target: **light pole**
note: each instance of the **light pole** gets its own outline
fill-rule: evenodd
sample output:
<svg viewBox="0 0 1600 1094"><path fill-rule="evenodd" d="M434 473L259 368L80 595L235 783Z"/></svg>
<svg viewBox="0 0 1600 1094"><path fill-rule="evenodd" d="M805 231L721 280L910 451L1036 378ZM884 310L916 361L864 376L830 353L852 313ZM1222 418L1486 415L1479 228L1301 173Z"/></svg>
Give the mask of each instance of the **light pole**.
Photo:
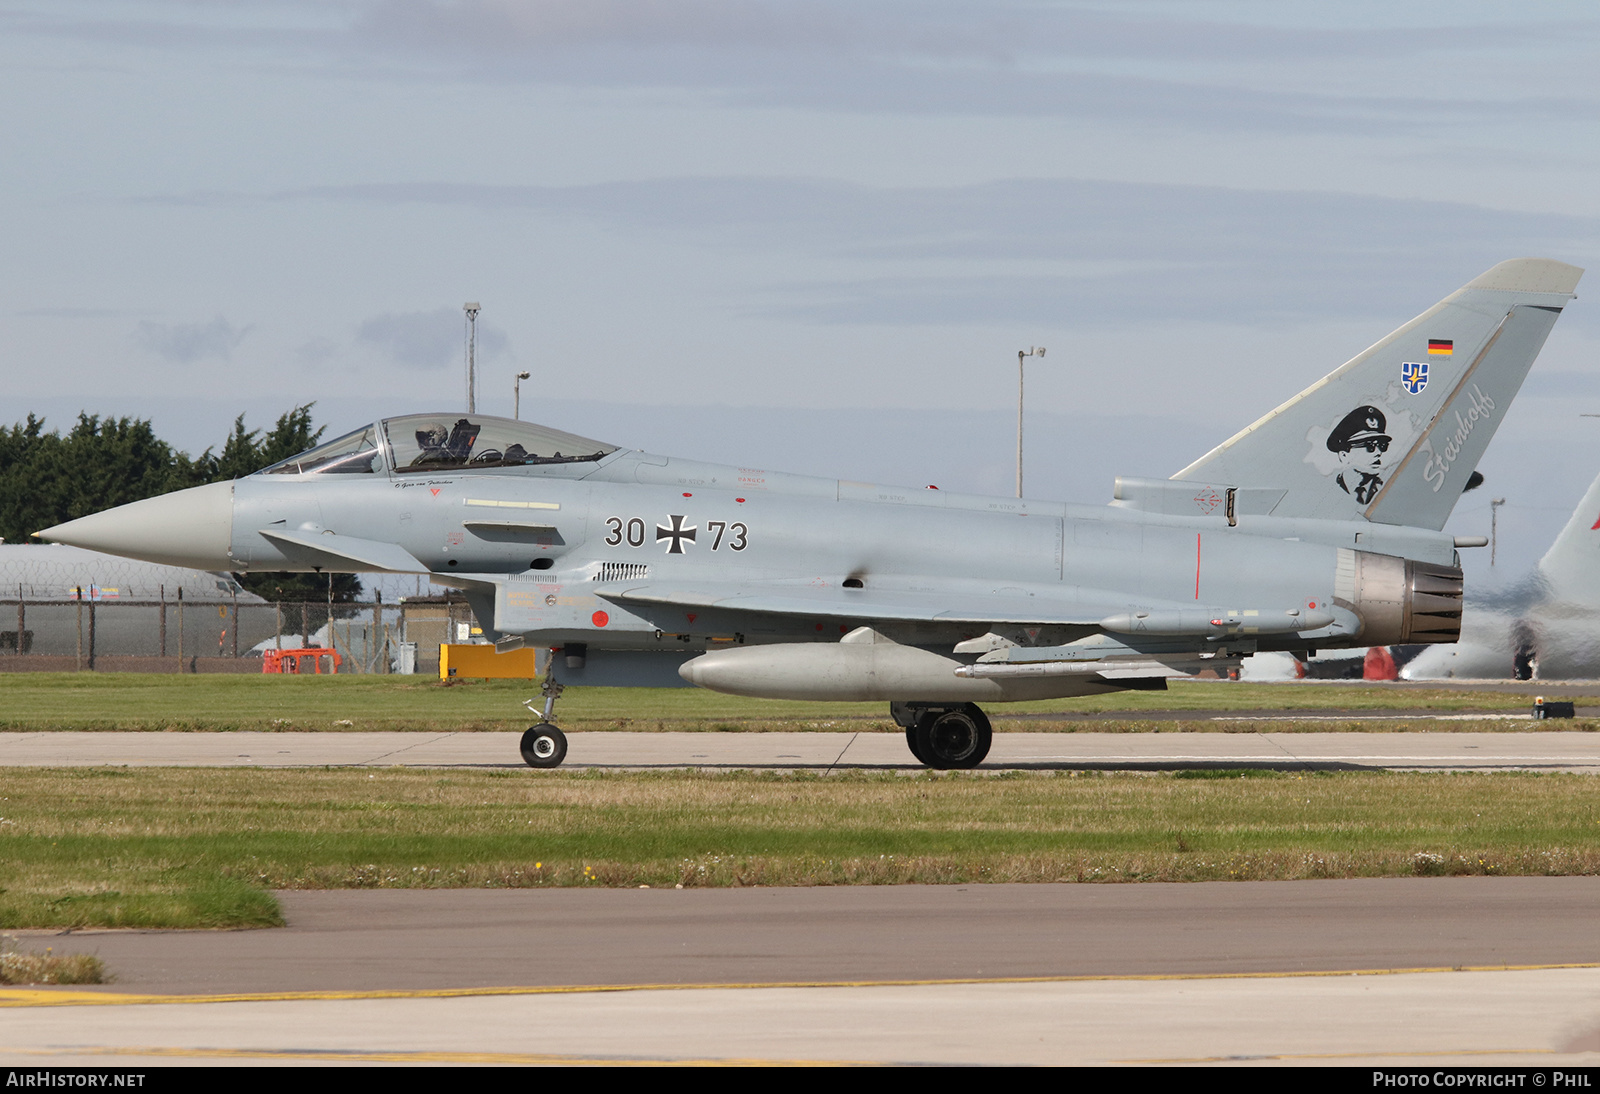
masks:
<svg viewBox="0 0 1600 1094"><path fill-rule="evenodd" d="M530 378L530 373L526 371L516 373L516 378L514 384L514 418L520 420L520 380Z"/></svg>
<svg viewBox="0 0 1600 1094"><path fill-rule="evenodd" d="M475 330L476 318L482 306L477 302L467 302L463 306L467 321L466 344L466 376L467 412L475 415Z"/></svg>
<svg viewBox="0 0 1600 1094"><path fill-rule="evenodd" d="M1023 374L1024 358L1028 356L1044 357L1046 348L1041 346L1018 351L1018 402L1017 425L1016 482L1016 496L1020 499L1023 495Z"/></svg>
<svg viewBox="0 0 1600 1094"><path fill-rule="evenodd" d="M1498 508L1505 504L1506 498L1491 498L1491 567L1495 564L1497 545L1497 520Z"/></svg>

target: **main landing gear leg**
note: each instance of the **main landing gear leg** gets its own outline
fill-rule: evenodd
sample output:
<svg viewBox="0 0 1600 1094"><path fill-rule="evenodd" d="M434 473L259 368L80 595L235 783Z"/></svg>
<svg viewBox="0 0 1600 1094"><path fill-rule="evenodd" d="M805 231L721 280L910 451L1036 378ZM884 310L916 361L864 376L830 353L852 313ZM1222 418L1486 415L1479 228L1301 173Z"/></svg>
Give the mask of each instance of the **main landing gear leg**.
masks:
<svg viewBox="0 0 1600 1094"><path fill-rule="evenodd" d="M893 703L890 710L897 723L905 728L908 747L919 762L936 769L967 769L975 767L986 757L992 742L992 728L988 719L974 703L955 706L937 706L909 703Z"/></svg>
<svg viewBox="0 0 1600 1094"><path fill-rule="evenodd" d="M555 768L564 761L568 746L564 733L552 723L555 703L565 687L556 681L552 673L547 676L540 692L545 698L541 722L531 727L523 734L520 744L521 755L528 765L537 768ZM524 700L524 705L533 710L534 699Z"/></svg>

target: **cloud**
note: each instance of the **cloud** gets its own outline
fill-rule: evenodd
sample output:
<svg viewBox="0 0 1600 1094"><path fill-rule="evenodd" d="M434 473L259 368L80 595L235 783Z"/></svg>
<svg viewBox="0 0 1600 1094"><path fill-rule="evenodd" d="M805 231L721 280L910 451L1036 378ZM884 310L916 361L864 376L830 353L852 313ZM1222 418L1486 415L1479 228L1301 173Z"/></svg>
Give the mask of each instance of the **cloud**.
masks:
<svg viewBox="0 0 1600 1094"><path fill-rule="evenodd" d="M1418 286L1433 286L1440 295L1502 259L1536 253L1579 262L1600 242L1600 218L1491 209L1459 203L1344 194L1058 179L1015 180L958 187L878 187L803 178L690 178L561 187L404 184L316 188L273 195L274 201L341 201L377 205L439 204L558 217L580 216L605 227L655 233L693 248L734 248L753 254L791 253L848 264L842 277L744 286L740 310L819 323L891 322L924 323L1064 319L1091 326L1137 319L1247 322L1394 314L1395 301L1411 301L1419 310L1438 297L1418 298ZM450 313L454 331L459 356L460 313Z"/></svg>
<svg viewBox="0 0 1600 1094"><path fill-rule="evenodd" d="M786 51L837 50L882 36L884 19L867 4L858 9L827 3L789 3L752 0L467 0L384 0L365 6L351 26L352 40L441 57L473 58L478 61L581 47L626 45L656 47L755 48ZM903 43L907 36L903 26L894 38Z"/></svg>
<svg viewBox="0 0 1600 1094"><path fill-rule="evenodd" d="M17 316L35 318L94 319L113 317L123 313L115 310L102 308L62 307L40 307L12 312Z"/></svg>
<svg viewBox="0 0 1600 1094"><path fill-rule="evenodd" d="M208 323L166 325L147 321L141 322L134 334L134 342L144 349L174 363L187 364L206 359L227 360L252 327L236 328L220 315Z"/></svg>
<svg viewBox="0 0 1600 1094"><path fill-rule="evenodd" d="M1425 28L1278 26L1023 3L834 3L725 0L384 0L361 8L340 48L348 62L362 55L454 78L554 85L700 92L726 104L929 115L1039 116L1177 125L1190 129L1281 132L1413 132L1435 137L1438 124L1526 116L1531 108L1595 114L1594 103L1560 84L1559 103L1520 83L1513 101L1498 99L1483 84L1433 86L1428 94L1398 93L1408 82L1289 78L1276 66L1359 61L1437 62L1439 56L1481 56L1594 38L1594 26L1531 22L1490 25L1436 25Z"/></svg>
<svg viewBox="0 0 1600 1094"><path fill-rule="evenodd" d="M333 340L323 337L314 337L298 347L295 352L300 361L313 366L325 364L339 355L342 347Z"/></svg>
<svg viewBox="0 0 1600 1094"><path fill-rule="evenodd" d="M1075 121L1146 122L1220 131L1418 133L1434 139L1439 124L1524 119L1532 112L1595 116L1594 96L1585 82L1520 79L1497 95L1491 82L1454 73L1480 73L1486 64L1528 67L1530 50L1544 56L1544 72L1580 69L1597 31L1593 18L1494 18L1446 8L1376 26L1292 25L1295 15L1240 21L1235 5L1192 6L1199 16L1011 0L911 3L894 0L357 0L336 6L258 2L229 5L224 16L185 5L117 19L43 11L11 20L9 31L212 56L228 51L387 81L400 78L697 93L715 102L834 111L1058 117ZM1416 82L1404 78L1365 79L1347 69L1356 63L1375 73L1410 63L1437 74L1420 94L1405 94Z"/></svg>
<svg viewBox="0 0 1600 1094"><path fill-rule="evenodd" d="M1009 65L1031 58L1111 58L1229 62L1282 55L1307 58L1389 57L1544 40L1571 33L1570 20L1474 21L1471 14L1452 8L1450 20L1420 13L1417 26L1330 26L1181 17L1158 11L1110 11L1098 6L1030 3L1025 0L915 0L509 0L379 0L360 6L350 24L351 39L441 57L470 57L479 64L510 56L532 56L584 47L646 46L658 52L680 47L909 59L977 60Z"/></svg>
<svg viewBox="0 0 1600 1094"><path fill-rule="evenodd" d="M411 368L430 369L465 361L465 319L461 308L444 307L435 310L385 314L365 320L357 330L357 340L380 349L398 364ZM504 332L480 319L477 325L476 353L479 360L488 360L506 353L510 345Z"/></svg>
<svg viewBox="0 0 1600 1094"><path fill-rule="evenodd" d="M953 187L878 187L820 179L703 177L659 179L562 187L439 183L401 183L309 188L268 195L268 201L331 200L377 205L429 204L582 216L608 226L692 234L701 239L756 247L789 246L827 255L874 259L1210 261L1225 253L1242 256L1323 254L1359 258L1385 253L1415 261L1424 254L1493 247L1588 245L1600 239L1600 218L1491 209L1462 203L1333 193L1071 179L1020 179Z"/></svg>

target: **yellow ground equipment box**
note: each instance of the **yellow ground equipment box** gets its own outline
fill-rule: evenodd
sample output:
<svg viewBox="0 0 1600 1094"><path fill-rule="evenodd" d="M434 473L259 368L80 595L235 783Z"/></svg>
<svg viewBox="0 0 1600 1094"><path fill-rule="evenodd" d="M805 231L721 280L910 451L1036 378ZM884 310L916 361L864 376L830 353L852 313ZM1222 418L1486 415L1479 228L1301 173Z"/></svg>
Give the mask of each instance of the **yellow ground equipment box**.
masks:
<svg viewBox="0 0 1600 1094"><path fill-rule="evenodd" d="M540 651L537 647L525 647L504 653L497 653L493 644L442 644L440 648L439 667L440 678L500 678L533 679L539 676L538 655Z"/></svg>

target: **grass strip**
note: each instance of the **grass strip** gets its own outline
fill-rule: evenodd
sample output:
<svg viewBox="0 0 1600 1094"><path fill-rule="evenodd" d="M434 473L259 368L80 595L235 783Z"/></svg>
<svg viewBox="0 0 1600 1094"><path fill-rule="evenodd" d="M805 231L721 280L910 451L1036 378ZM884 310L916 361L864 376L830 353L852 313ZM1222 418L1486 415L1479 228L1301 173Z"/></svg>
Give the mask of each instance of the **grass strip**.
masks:
<svg viewBox="0 0 1600 1094"><path fill-rule="evenodd" d="M1564 774L1184 772L1174 773L1018 773L998 776L653 772L441 772L428 770L8 769L0 772L0 927L267 926L281 921L269 890L384 887L697 886L1258 879L1456 874L1588 874L1600 871L1600 804L1590 777Z"/></svg>
<svg viewBox="0 0 1600 1094"><path fill-rule="evenodd" d="M535 720L520 703L537 692L536 682L509 680L441 681L425 677L110 674L84 673L0 673L0 731L86 730L216 731L247 730L471 731L521 729ZM1188 731L1228 730L1230 724L1211 720L1216 711L1303 712L1320 710L1527 713L1532 703L1526 694L1359 683L1327 684L1175 681L1167 692L1127 692L1077 699L994 705L987 709L998 730L1059 731L1110 731L1105 720L1079 721L1070 715L1123 712L1136 725L1142 712L1203 711L1185 726ZM573 688L563 696L558 711L560 724L574 731L619 730L789 731L820 728L892 728L886 703L822 703L748 699L695 689ZM1524 723L1508 722L1501 729L1528 728Z"/></svg>
<svg viewBox="0 0 1600 1094"><path fill-rule="evenodd" d="M99 984L105 982L105 967L100 957L88 954L55 954L52 946L42 953L9 951L0 952L0 985Z"/></svg>

